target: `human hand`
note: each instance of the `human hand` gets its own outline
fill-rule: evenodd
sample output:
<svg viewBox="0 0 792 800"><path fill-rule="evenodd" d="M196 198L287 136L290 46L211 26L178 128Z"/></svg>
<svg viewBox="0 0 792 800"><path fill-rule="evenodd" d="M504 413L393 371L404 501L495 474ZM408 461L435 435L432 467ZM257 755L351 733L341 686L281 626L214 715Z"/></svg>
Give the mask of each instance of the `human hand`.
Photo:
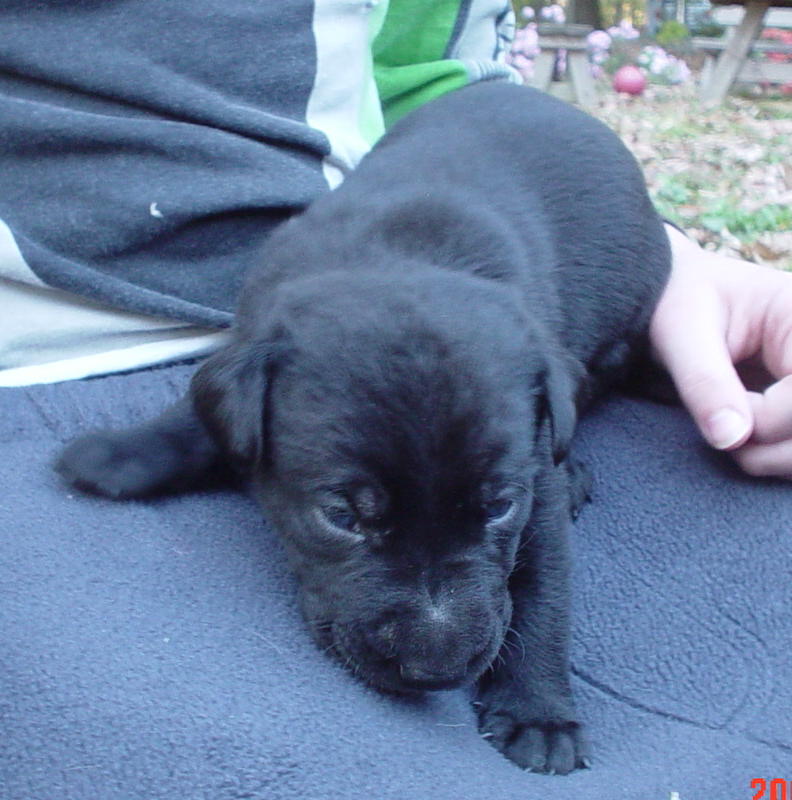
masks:
<svg viewBox="0 0 792 800"><path fill-rule="evenodd" d="M666 226L673 251L672 275L652 319L649 332L655 356L669 371L682 400L705 438L715 449L728 450L748 474L792 479L792 275L769 268L706 252L671 226ZM734 365L743 363L764 369L773 382L762 392L747 388Z"/></svg>

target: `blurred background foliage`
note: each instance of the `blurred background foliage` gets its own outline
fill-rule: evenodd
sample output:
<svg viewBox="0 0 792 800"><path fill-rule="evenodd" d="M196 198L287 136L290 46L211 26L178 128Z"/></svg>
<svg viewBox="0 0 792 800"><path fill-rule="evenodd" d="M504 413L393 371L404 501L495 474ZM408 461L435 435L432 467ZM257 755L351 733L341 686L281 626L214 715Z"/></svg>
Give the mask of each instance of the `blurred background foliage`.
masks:
<svg viewBox="0 0 792 800"><path fill-rule="evenodd" d="M698 98L696 81L705 59L692 37L723 35L725 29L714 20L707 0L513 0L519 28L510 62L530 81L539 43L535 22L564 20L594 26L587 40L589 58L599 100L592 112L617 132L641 164L654 202L661 214L679 225L705 248L792 271L792 84L736 86L721 106L705 109ZM617 93L612 86L613 74L626 64L639 67L647 79L646 89L635 96ZM765 28L761 38L792 45L792 28ZM792 54L764 53L753 58L792 62Z"/></svg>

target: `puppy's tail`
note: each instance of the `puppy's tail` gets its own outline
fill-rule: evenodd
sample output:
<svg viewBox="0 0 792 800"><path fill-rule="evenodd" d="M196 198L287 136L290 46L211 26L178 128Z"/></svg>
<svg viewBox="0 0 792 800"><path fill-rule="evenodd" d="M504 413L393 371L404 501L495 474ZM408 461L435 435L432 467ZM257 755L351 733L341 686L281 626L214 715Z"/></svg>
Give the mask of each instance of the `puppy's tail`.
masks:
<svg viewBox="0 0 792 800"><path fill-rule="evenodd" d="M217 447L195 413L190 399L187 395L158 417L138 427L120 431L100 431L90 433L75 440L66 447L55 464L56 470L69 482L81 490L117 499L138 497L183 489L200 483L220 466L221 458Z"/></svg>

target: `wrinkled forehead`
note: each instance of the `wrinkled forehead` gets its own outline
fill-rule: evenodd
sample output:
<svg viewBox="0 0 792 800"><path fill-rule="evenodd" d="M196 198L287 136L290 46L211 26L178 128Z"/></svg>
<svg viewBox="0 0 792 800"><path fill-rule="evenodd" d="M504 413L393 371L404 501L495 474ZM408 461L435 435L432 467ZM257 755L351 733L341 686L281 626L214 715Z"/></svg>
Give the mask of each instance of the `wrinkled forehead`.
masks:
<svg viewBox="0 0 792 800"><path fill-rule="evenodd" d="M530 392L525 387L502 385L460 362L426 350L414 358L399 353L388 358L338 356L321 360L314 355L297 357L274 376L270 402L269 445L274 467L283 474L314 485L377 484L391 495L400 494L405 503L427 493L447 499L471 493L525 470L531 455L533 411Z"/></svg>
<svg viewBox="0 0 792 800"><path fill-rule="evenodd" d="M376 476L381 483L404 485L407 476L420 476L420 482L440 491L451 485L458 491L481 484L498 469L513 469L529 458L536 404L532 374L538 370L527 345L523 321L494 288L443 277L396 284L372 282L364 292L345 286L297 287L282 308L285 350L271 377L267 407L269 446L276 468L299 475L340 475L343 470Z"/></svg>

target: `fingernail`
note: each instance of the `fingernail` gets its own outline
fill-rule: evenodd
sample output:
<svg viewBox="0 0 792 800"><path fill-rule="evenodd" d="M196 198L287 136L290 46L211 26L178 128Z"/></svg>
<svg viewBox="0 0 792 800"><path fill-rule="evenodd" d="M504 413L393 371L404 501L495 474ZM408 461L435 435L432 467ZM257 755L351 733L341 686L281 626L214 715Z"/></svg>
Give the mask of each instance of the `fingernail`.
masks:
<svg viewBox="0 0 792 800"><path fill-rule="evenodd" d="M707 437L712 446L721 450L726 449L734 445L749 432L749 424L743 415L731 408L725 408L712 415L707 422Z"/></svg>

